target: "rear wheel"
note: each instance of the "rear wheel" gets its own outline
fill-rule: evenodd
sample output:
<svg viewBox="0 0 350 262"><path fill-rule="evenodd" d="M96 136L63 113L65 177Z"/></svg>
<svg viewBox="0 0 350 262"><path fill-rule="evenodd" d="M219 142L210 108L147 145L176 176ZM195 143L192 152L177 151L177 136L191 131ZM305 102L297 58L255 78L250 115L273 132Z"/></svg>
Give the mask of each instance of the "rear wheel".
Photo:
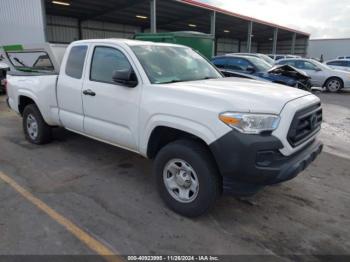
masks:
<svg viewBox="0 0 350 262"><path fill-rule="evenodd" d="M169 208L182 215L190 217L194 217L199 216L207 212L214 204L219 195L219 175L209 152L205 146L197 142L184 140L180 140L171 143L166 146L157 154L154 165L154 170L157 181L158 190L162 198Z"/></svg>
<svg viewBox="0 0 350 262"><path fill-rule="evenodd" d="M343 83L341 79L335 77L331 77L333 78L328 79L325 84L326 89L330 92L335 93L339 91L339 90L343 88Z"/></svg>
<svg viewBox="0 0 350 262"><path fill-rule="evenodd" d="M31 104L26 106L23 112L23 127L26 139L30 142L34 144L42 144L49 143L52 139L51 127L45 123L45 122L39 110L35 104Z"/></svg>

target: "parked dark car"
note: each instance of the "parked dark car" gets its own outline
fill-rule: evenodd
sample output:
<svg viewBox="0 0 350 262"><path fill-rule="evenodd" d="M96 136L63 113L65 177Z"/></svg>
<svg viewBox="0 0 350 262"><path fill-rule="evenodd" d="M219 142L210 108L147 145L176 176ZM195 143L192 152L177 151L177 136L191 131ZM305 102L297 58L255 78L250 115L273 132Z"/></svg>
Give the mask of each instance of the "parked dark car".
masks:
<svg viewBox="0 0 350 262"><path fill-rule="evenodd" d="M259 53L232 53L232 55L246 56L250 56L260 58L272 66L273 65L275 64L275 60L274 60L270 57L267 55Z"/></svg>
<svg viewBox="0 0 350 262"><path fill-rule="evenodd" d="M251 56L227 55L222 56L213 57L212 62L225 76L230 77L239 77L260 80L268 81L302 89L306 90L310 90L312 85L311 84L310 78L306 73L291 66L272 66L261 59L256 57Z"/></svg>
<svg viewBox="0 0 350 262"><path fill-rule="evenodd" d="M6 89L5 84L7 72L9 69L9 67L4 63L0 62L0 94L2 94L6 93Z"/></svg>

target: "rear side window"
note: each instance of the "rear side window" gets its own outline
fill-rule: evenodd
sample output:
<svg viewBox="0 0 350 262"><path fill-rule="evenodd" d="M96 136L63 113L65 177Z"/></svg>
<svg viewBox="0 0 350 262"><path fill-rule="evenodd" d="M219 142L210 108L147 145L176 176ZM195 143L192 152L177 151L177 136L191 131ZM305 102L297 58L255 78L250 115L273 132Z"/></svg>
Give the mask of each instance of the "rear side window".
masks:
<svg viewBox="0 0 350 262"><path fill-rule="evenodd" d="M22 71L36 72L47 71L54 71L54 67L47 53L42 51L22 51L20 52L7 52L10 61L17 70Z"/></svg>
<svg viewBox="0 0 350 262"><path fill-rule="evenodd" d="M330 61L332 62L328 62L327 65L336 66L345 66L345 62L343 61Z"/></svg>
<svg viewBox="0 0 350 262"><path fill-rule="evenodd" d="M71 48L69 56L67 61L65 73L72 78L81 79L87 50L87 46L75 46Z"/></svg>
<svg viewBox="0 0 350 262"><path fill-rule="evenodd" d="M124 70L130 70L131 66L128 60L123 53L118 50L114 48L108 47L96 47L93 55L91 67L90 80L95 81L116 84L113 80L113 75L115 71Z"/></svg>

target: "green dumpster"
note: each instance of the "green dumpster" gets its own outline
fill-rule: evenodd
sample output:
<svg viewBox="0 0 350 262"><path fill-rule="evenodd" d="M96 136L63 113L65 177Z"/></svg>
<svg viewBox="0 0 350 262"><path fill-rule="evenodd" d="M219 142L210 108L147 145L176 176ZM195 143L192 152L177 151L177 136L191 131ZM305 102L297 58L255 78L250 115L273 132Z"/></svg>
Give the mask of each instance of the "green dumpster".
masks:
<svg viewBox="0 0 350 262"><path fill-rule="evenodd" d="M139 40L157 42L170 43L184 45L192 48L196 50L209 59L211 59L213 55L214 47L214 38L212 35L196 32L181 31L179 32L153 33L136 33L134 39Z"/></svg>

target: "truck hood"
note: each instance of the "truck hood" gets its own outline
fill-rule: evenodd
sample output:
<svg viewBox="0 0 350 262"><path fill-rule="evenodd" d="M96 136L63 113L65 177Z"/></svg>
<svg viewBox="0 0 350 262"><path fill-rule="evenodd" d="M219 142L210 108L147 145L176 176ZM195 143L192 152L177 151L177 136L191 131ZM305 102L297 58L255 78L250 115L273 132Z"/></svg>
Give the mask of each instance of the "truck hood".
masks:
<svg viewBox="0 0 350 262"><path fill-rule="evenodd" d="M211 103L220 104L223 110L234 110L238 112L244 112L267 113L279 114L284 106L288 102L304 96L312 95L311 93L298 89L282 85L260 81L231 77L225 78L173 83L164 85L164 86L174 90L174 88L185 92L191 93L190 97L195 104L201 97L207 103Z"/></svg>

